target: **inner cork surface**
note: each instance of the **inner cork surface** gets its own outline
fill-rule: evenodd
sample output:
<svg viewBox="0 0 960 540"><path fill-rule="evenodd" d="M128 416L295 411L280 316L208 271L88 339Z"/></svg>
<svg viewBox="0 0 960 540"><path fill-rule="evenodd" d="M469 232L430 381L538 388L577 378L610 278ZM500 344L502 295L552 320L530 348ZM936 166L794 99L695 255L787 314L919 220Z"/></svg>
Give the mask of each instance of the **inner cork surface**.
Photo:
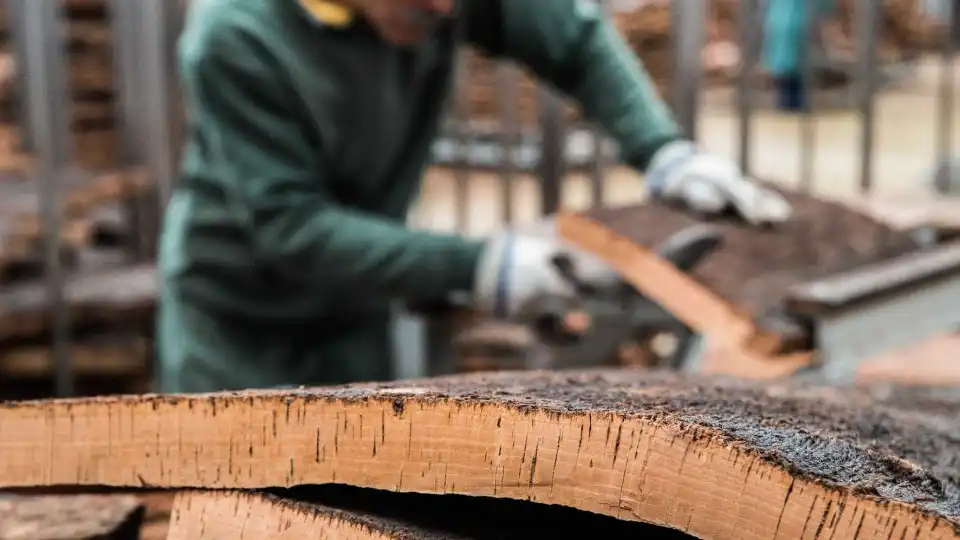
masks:
<svg viewBox="0 0 960 540"><path fill-rule="evenodd" d="M736 307L754 316L767 314L777 309L791 286L887 259L917 249L907 233L893 230L869 217L839 204L820 200L803 194L781 191L793 206L793 216L789 221L774 228L751 227L728 217L710 221L723 235L724 245L702 263L692 274L695 279ZM638 206L593 211L586 215L639 245L654 247L676 232L705 221L684 210L665 205L646 204Z"/></svg>
<svg viewBox="0 0 960 540"><path fill-rule="evenodd" d="M960 528L960 404L960 388L922 388L879 385L842 388L822 387L800 382L764 383L723 377L683 377L674 373L614 369L568 372L488 373L374 385L358 385L326 389L291 391L284 397L354 400L391 399L396 412L402 412L406 401L452 400L466 404L496 403L531 412L576 413L594 416L613 413L633 418L681 422L691 426L710 428L729 441L742 443L745 451L756 451L764 460L786 468L793 476L865 495L914 504L922 511L949 518ZM619 434L610 431L606 436L615 440Z"/></svg>
<svg viewBox="0 0 960 540"><path fill-rule="evenodd" d="M60 496L54 495L25 497L3 494L0 498L0 537L4 540L136 540L140 538L140 529L144 516L144 509L137 498L131 495L71 495Z"/></svg>
<svg viewBox="0 0 960 540"><path fill-rule="evenodd" d="M338 485L322 485L270 490L268 494L280 500L298 504L370 526L378 530L392 532L391 537L430 539L511 540L528 540L534 535L539 538L579 537L582 531L589 531L594 538L654 538L658 540L685 540L696 538L676 530L634 521L627 521L566 507L514 500L446 494L436 495L413 493L400 493Z"/></svg>

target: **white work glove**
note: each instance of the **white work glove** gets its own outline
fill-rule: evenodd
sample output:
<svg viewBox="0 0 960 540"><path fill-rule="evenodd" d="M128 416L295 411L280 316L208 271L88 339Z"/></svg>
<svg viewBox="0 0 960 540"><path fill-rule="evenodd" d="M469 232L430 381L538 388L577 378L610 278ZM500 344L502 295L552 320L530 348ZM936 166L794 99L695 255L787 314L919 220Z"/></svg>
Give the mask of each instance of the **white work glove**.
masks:
<svg viewBox="0 0 960 540"><path fill-rule="evenodd" d="M778 193L762 186L743 175L739 167L729 160L699 152L693 143L686 141L677 141L666 145L655 154L645 175L652 197L656 200L680 203L690 210L708 216L720 214L729 208L733 209L747 222L753 225L773 224L783 222L790 218L792 210L785 198Z"/></svg>
<svg viewBox="0 0 960 540"><path fill-rule="evenodd" d="M554 237L510 231L493 236L488 240L477 267L474 289L474 305L479 310L491 314L496 318L523 321L535 314L526 311L545 295L574 299L575 293L573 286L563 279L553 262L554 257L562 254L572 258L580 282L596 286L612 283L619 279L614 271L598 260L562 242Z"/></svg>

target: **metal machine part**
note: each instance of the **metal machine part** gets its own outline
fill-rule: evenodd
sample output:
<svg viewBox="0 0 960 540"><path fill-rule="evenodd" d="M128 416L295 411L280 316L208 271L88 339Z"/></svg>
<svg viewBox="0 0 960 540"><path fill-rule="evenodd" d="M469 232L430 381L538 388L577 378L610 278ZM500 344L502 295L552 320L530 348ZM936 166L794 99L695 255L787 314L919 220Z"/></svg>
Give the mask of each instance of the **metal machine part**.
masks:
<svg viewBox="0 0 960 540"><path fill-rule="evenodd" d="M445 374L462 370L555 369L609 365L622 365L621 353L626 346L645 344L661 333L674 336L676 344L672 353L655 361L656 365L687 371L696 369L703 343L702 337L651 299L639 293L632 285L619 279L601 287L591 286L582 278L595 270L599 260L582 253L558 257L554 261L559 271L577 292L576 297L543 297L527 308L523 323L483 325L466 340L454 337L465 326L456 322L469 312L468 303L447 300L420 304L407 308L428 319L426 375ZM654 251L683 272L689 272L721 245L721 234L710 226L695 226L676 233ZM554 234L555 228L550 220L537 224L532 234Z"/></svg>
<svg viewBox="0 0 960 540"><path fill-rule="evenodd" d="M935 335L954 331L960 327L960 244L952 243L931 248L818 281L801 285L790 291L787 307L789 314L809 322L813 335L813 345L816 352L815 365L798 375L834 384L853 383L860 363L878 355Z"/></svg>
<svg viewBox="0 0 960 540"><path fill-rule="evenodd" d="M550 368L567 368L622 364L621 358L624 348L648 343L658 334L670 334L677 340L674 349L667 357L653 359L652 364L683 371L695 370L698 362L703 341L700 335L654 301L640 293L630 284L624 281L617 281L601 288L592 287L579 280L574 262L565 257L555 261L563 275L578 292L575 300L543 298L536 308L538 315L532 324L539 342L550 349ZM655 250L658 255L684 272L689 272L720 246L722 239L720 233L708 226L695 226L676 233Z"/></svg>

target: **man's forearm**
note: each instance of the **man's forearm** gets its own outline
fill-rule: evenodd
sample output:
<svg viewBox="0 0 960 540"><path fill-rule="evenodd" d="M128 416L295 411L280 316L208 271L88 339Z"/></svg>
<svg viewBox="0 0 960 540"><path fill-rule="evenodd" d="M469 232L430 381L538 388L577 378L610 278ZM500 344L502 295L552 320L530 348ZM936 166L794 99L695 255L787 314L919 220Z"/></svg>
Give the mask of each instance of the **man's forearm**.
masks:
<svg viewBox="0 0 960 540"><path fill-rule="evenodd" d="M601 20L589 25L579 50L573 54L573 68L581 73L577 83L569 92L581 105L587 117L600 125L620 144L623 159L641 170L646 168L655 152L666 143L683 138L683 134L666 103L662 100L648 74L611 23Z"/></svg>
<svg viewBox="0 0 960 540"><path fill-rule="evenodd" d="M645 169L654 153L665 144L683 137L682 131L636 56L595 2L588 0L551 0L547 3L524 0L465 0L470 8L472 39L483 48L516 59L530 68L540 77L577 101L587 117L597 123L620 144L623 158L636 167ZM495 6L500 9L501 26L490 22Z"/></svg>
<svg viewBox="0 0 960 540"><path fill-rule="evenodd" d="M475 268L483 246L482 242L457 236L412 230L391 221L333 205L317 206L305 203L295 208L288 207L282 212L260 222L257 228L258 250L266 263L272 265L287 278L311 288L357 289L361 293L406 299L438 298L455 291L468 291L472 289Z"/></svg>

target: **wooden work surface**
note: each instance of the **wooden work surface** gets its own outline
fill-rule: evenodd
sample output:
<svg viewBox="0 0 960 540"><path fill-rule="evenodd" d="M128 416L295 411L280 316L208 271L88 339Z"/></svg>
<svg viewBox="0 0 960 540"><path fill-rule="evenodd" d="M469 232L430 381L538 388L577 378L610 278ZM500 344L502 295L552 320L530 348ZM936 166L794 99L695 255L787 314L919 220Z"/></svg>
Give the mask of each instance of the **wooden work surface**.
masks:
<svg viewBox="0 0 960 540"><path fill-rule="evenodd" d="M620 370L598 371L507 373L287 391L258 391L189 396L144 396L12 403L0 410L0 486L87 485L125 487L241 489L336 483L394 491L490 496L566 506L622 519L667 525L704 539L832 538L838 540L885 538L960 538L960 458L956 440L960 394L956 389L925 390L884 386L835 389L783 382L765 384L721 378L682 378L675 374Z"/></svg>

